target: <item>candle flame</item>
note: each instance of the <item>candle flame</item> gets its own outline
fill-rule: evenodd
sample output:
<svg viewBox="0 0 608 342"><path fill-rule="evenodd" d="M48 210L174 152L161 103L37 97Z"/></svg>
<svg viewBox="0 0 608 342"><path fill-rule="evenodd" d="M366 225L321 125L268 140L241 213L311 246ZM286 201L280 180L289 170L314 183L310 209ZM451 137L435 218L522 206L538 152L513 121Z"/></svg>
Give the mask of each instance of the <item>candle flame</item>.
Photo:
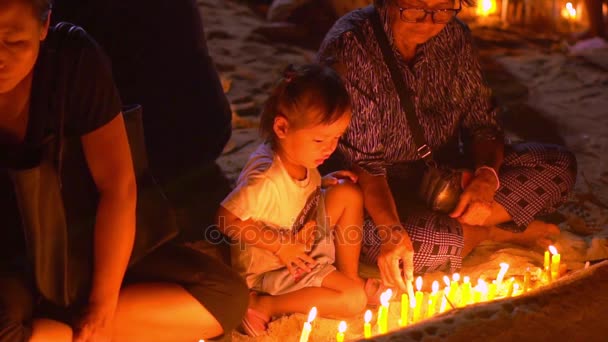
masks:
<svg viewBox="0 0 608 342"><path fill-rule="evenodd" d="M365 323L370 323L370 322L372 318L372 313L369 309L367 310L366 311L364 317Z"/></svg>
<svg viewBox="0 0 608 342"><path fill-rule="evenodd" d="M568 2L565 7L565 8L562 9L561 14L564 18L571 19L576 19L577 17L577 10L576 10L571 2Z"/></svg>
<svg viewBox="0 0 608 342"><path fill-rule="evenodd" d="M452 277L452 280L456 282L458 282L460 279L460 274L458 273L454 273Z"/></svg>
<svg viewBox="0 0 608 342"><path fill-rule="evenodd" d="M423 281L421 277L419 277L421 276L417 277L416 282L416 287L417 291L421 291L422 287L422 285Z"/></svg>
<svg viewBox="0 0 608 342"><path fill-rule="evenodd" d="M338 330L340 333L344 333L347 329L347 323L345 321L341 321L339 324Z"/></svg>
<svg viewBox="0 0 608 342"><path fill-rule="evenodd" d="M486 282L484 280L480 279L478 281L477 287L476 285L477 291L478 291L485 295L487 295L488 290L488 286Z"/></svg>
<svg viewBox="0 0 608 342"><path fill-rule="evenodd" d="M439 289L439 285L438 281L434 280L436 281L433 281L432 286L432 294L436 294L437 293Z"/></svg>
<svg viewBox="0 0 608 342"><path fill-rule="evenodd" d="M494 0L481 0L483 1L478 1L477 6L476 13L479 15L483 16L487 16L490 14L494 13L496 10L496 1Z"/></svg>
<svg viewBox="0 0 608 342"><path fill-rule="evenodd" d="M310 311L308 317L308 322L310 323L316 318L317 312L317 308L313 306Z"/></svg>
<svg viewBox="0 0 608 342"><path fill-rule="evenodd" d="M450 278L448 276L444 276L443 279L443 280L446 285L446 287L449 287L450 285Z"/></svg>
<svg viewBox="0 0 608 342"><path fill-rule="evenodd" d="M463 281L465 283L470 283L470 277L468 276L464 276Z"/></svg>
<svg viewBox="0 0 608 342"><path fill-rule="evenodd" d="M496 281L499 285L502 282L505 275L508 270L509 266L509 264L505 263L500 263L500 270L497 276Z"/></svg>
<svg viewBox="0 0 608 342"><path fill-rule="evenodd" d="M387 289L386 291L382 293L380 297L381 305L384 306L389 306L389 301L392 296L392 291L391 289Z"/></svg>
<svg viewBox="0 0 608 342"><path fill-rule="evenodd" d="M552 255L554 255L558 254L556 247L555 247L551 245L550 247L549 245L549 250Z"/></svg>
<svg viewBox="0 0 608 342"><path fill-rule="evenodd" d="M519 284L518 283L514 283L513 287L513 291L514 295L518 290L519 288Z"/></svg>

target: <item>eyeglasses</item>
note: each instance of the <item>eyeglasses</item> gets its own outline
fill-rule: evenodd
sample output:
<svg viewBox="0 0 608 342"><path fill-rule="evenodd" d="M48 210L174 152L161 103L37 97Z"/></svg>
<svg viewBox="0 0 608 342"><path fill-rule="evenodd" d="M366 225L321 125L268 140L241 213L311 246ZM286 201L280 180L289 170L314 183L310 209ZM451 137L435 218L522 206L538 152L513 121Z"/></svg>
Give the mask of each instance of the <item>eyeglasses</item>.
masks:
<svg viewBox="0 0 608 342"><path fill-rule="evenodd" d="M405 8L399 7L400 15L400 19L405 22L412 23L419 23L424 21L429 13L431 16L432 22L436 24L444 24L449 22L461 11L463 2L459 1L459 8L453 9L445 9L429 10L425 9Z"/></svg>

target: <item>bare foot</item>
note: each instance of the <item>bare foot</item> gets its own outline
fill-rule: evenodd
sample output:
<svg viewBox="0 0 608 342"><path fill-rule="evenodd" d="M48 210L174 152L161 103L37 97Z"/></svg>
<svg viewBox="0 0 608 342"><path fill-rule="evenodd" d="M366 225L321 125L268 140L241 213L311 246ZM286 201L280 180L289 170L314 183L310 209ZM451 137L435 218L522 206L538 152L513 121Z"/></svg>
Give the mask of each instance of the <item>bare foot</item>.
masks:
<svg viewBox="0 0 608 342"><path fill-rule="evenodd" d="M503 230L494 226L492 229L492 240L500 242L509 242L531 247L540 247L545 249L550 245L559 237L560 233L559 227L555 225L537 220L535 220L528 225L524 232L520 233L515 233Z"/></svg>

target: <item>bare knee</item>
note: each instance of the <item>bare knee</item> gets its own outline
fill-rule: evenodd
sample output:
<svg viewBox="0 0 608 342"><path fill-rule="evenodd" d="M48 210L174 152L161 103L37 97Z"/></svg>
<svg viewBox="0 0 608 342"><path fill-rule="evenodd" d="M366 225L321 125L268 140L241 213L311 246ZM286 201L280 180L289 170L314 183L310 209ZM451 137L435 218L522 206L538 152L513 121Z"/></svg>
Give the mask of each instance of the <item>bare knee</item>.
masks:
<svg viewBox="0 0 608 342"><path fill-rule="evenodd" d="M365 292L363 287L353 281L352 285L343 290L340 294L343 310L344 316L353 316L359 314L364 311L367 304L367 296Z"/></svg>
<svg viewBox="0 0 608 342"><path fill-rule="evenodd" d="M327 189L326 196L326 202L339 201L336 203L342 203L345 205L363 205L363 196L360 187L356 184L349 181L345 181L340 184L332 186Z"/></svg>

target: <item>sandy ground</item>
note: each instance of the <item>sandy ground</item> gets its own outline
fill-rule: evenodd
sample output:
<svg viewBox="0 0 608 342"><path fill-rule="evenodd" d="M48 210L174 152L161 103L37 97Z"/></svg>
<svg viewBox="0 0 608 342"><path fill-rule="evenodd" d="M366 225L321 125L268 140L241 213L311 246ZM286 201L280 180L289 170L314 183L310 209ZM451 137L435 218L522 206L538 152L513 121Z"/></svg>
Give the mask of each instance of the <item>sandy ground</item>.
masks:
<svg viewBox="0 0 608 342"><path fill-rule="evenodd" d="M503 30L471 25L478 42L488 80L495 92L503 113L506 127L512 140L530 140L564 144L576 154L579 164L578 179L575 192L556 217L563 234L555 243L570 271L580 269L585 261L608 258L608 165L604 156L608 151L608 67L608 50L599 50L579 56L570 56L555 37L535 35L529 33ZM272 43L254 33L255 29L265 23L246 6L233 0L198 0L205 27L210 52L222 77L235 113L233 137L225 153L218 161L228 178L234 180L250 154L257 146L257 115L264 101L283 68L290 63L300 64L312 61L316 52L283 44ZM542 263L542 252L511 245L484 244L476 249L466 260L461 273L475 279L480 276L493 279L498 271L500 262L508 262L511 266L507 277L521 278L526 269L536 270ZM234 341L295 341L305 319L302 313L278 318L270 324L268 335L255 339L234 333ZM334 339L338 321L327 319L316 319L310 341L326 341ZM362 337L362 317L354 317L348 321L347 340ZM398 305L392 305L391 316L392 328L396 328Z"/></svg>

